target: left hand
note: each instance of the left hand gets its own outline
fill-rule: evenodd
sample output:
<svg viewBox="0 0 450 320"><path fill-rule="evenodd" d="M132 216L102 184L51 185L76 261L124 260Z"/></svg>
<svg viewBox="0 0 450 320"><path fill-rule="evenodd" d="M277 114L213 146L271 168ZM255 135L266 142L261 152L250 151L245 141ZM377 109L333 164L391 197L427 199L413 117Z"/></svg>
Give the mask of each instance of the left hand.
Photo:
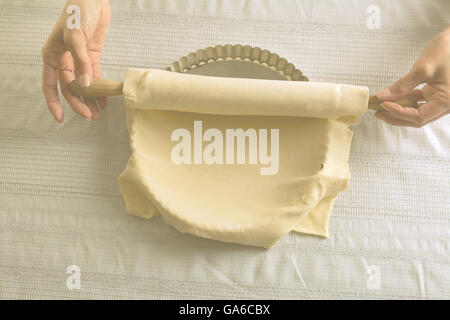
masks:
<svg viewBox="0 0 450 320"><path fill-rule="evenodd" d="M110 20L111 13L108 0L68 0L61 15L42 49L43 66L42 85L43 92L46 99L49 110L57 122L63 122L64 117L57 86L59 81L61 92L73 111L86 119L96 121L99 117L99 105L101 109L106 107L106 98L91 99L87 98L82 99L72 93L69 88L70 83L76 78L81 87L88 87L92 82L92 78L101 78L100 58L103 50L103 46ZM71 5L77 6L80 10L80 28L70 29L66 23L71 15L65 11Z"/></svg>

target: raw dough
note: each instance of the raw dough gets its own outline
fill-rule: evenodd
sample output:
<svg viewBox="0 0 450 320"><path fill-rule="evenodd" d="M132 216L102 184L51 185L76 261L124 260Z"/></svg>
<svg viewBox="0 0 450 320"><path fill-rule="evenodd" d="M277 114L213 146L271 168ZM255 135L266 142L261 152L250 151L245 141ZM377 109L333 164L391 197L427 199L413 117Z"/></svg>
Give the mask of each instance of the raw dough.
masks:
<svg viewBox="0 0 450 320"><path fill-rule="evenodd" d="M357 121L358 116L367 111L368 91L366 87L324 83L225 78L190 75L158 70L128 69L124 85L125 105L132 153L126 167L118 179L120 190L124 198L129 213L144 218L151 218L161 213L165 222L182 232L187 232L201 237L268 248L272 246L283 236L292 230L324 237L328 236L327 224L332 205L338 193L346 189L350 175L347 161L353 132L347 127ZM279 169L276 175L260 175L260 164L174 164L171 159L172 148L178 143L170 140L174 129L185 128L193 135L193 121L202 121L204 131L209 128L215 128L222 132L228 129L279 129Z"/></svg>

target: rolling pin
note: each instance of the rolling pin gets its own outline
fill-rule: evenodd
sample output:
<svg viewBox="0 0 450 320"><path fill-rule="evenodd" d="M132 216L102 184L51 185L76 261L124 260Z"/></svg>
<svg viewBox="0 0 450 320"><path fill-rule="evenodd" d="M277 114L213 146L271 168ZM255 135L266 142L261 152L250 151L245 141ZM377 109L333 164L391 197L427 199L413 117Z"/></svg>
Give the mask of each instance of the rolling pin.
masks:
<svg viewBox="0 0 450 320"><path fill-rule="evenodd" d="M92 84L86 88L81 88L75 79L70 85L70 90L75 94L79 96L88 97L100 97L115 96L122 95L123 87L123 83L121 82L105 79L98 78L93 80ZM417 101L410 97L404 97L394 102L404 107L418 108ZM379 105L383 102L374 95L369 96L368 109L376 111L382 109L381 105Z"/></svg>

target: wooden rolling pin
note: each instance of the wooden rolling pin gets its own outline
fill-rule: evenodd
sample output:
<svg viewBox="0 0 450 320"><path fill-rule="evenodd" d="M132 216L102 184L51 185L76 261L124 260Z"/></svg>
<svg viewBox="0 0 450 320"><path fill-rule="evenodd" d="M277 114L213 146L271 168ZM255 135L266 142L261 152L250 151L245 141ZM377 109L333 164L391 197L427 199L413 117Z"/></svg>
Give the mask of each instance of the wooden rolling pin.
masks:
<svg viewBox="0 0 450 320"><path fill-rule="evenodd" d="M122 95L123 83L121 82L105 79L100 79L98 78L93 80L92 84L86 88L81 88L78 83L75 79L70 85L70 90L75 94L79 96L88 97L98 97L115 96ZM403 106L404 107L418 108L417 101L410 97L404 97L400 99L395 101L394 102ZM379 110L383 108L379 105L382 103L375 95L369 96L368 109L375 110Z"/></svg>

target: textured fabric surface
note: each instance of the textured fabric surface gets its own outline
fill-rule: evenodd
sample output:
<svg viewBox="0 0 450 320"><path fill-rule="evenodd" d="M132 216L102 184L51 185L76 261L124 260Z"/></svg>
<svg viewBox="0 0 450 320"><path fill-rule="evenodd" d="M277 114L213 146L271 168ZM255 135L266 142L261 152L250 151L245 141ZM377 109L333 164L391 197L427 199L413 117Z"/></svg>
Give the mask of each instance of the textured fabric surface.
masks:
<svg viewBox="0 0 450 320"><path fill-rule="evenodd" d="M0 125L0 298L195 298L450 298L450 116L420 129L392 127L376 120L367 112L353 128L354 134L349 163L352 176L350 186L336 201L329 222L330 236L327 240L291 233L269 251L197 238L179 233L158 218L147 221L127 215L116 181L130 153L122 98L112 98L98 123L88 122L73 114L65 104L65 123L59 126L49 114L41 91L40 50L65 1L13 1L0 0ZM405 73L428 41L449 23L450 2L446 1L290 1L224 1L125 0L112 2L112 21L102 59L104 77L123 80L126 67L161 68L191 51L216 44L239 43L267 48L292 62L313 81L337 82L368 86L373 93ZM380 7L381 29L371 30L366 27L367 9L372 3ZM81 272L81 289L68 289L66 285L69 265L78 265Z"/></svg>

